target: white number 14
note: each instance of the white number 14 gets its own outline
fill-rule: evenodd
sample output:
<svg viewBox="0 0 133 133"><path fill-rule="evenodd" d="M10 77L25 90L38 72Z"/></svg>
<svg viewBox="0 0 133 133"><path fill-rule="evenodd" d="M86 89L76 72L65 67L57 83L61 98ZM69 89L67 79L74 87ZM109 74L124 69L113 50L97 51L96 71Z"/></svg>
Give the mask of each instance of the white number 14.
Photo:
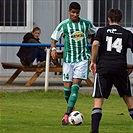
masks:
<svg viewBox="0 0 133 133"><path fill-rule="evenodd" d="M108 37L106 37L107 45L107 51L112 51L112 48L115 48L118 53L121 53L122 47L122 38L117 38L113 43L112 41L113 37L106 36Z"/></svg>

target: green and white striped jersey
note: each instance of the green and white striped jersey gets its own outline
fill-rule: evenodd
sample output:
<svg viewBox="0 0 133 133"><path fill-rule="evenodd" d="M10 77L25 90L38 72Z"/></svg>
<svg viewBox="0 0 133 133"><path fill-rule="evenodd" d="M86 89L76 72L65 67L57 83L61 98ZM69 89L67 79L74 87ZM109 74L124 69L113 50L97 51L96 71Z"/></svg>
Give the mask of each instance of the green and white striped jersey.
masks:
<svg viewBox="0 0 133 133"><path fill-rule="evenodd" d="M84 60L89 59L91 53L88 47L88 33L93 34L97 33L96 32L96 27L89 21L85 19L80 18L79 21L80 22L73 22L69 19L67 19L63 21L57 26L55 30L51 36L51 39L57 41L63 36L63 37L65 41L64 45L63 58L64 62L69 62L67 63L74 62L78 62Z"/></svg>

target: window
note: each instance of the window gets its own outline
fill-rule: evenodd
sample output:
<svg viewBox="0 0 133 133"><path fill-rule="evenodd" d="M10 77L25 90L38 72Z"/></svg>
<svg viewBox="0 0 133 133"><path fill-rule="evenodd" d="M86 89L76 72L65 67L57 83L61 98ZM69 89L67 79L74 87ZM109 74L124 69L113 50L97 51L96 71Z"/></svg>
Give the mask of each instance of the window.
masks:
<svg viewBox="0 0 133 133"><path fill-rule="evenodd" d="M33 25L33 0L0 0L0 15L1 13L0 18L0 32L24 32L28 30L32 29Z"/></svg>
<svg viewBox="0 0 133 133"><path fill-rule="evenodd" d="M132 18L133 8L133 0L94 0L94 24L99 27L104 26L107 24L107 11L111 8L117 8L121 10L122 10L123 14L123 17L122 26L127 27L132 27L133 23L132 20L133 22Z"/></svg>

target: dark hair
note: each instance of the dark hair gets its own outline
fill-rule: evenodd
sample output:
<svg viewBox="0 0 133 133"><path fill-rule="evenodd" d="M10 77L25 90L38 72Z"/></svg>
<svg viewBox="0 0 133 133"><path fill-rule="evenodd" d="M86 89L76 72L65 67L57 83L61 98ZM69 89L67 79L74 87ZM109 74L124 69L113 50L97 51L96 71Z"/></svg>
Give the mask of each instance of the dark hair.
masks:
<svg viewBox="0 0 133 133"><path fill-rule="evenodd" d="M76 2L72 2L69 6L69 10L76 9L81 10L80 4Z"/></svg>
<svg viewBox="0 0 133 133"><path fill-rule="evenodd" d="M42 30L38 27L34 27L36 28L33 28L32 32L39 31L37 30L41 31Z"/></svg>
<svg viewBox="0 0 133 133"><path fill-rule="evenodd" d="M110 9L108 12L108 18L110 18L112 22L120 22L122 18L122 11L118 9Z"/></svg>

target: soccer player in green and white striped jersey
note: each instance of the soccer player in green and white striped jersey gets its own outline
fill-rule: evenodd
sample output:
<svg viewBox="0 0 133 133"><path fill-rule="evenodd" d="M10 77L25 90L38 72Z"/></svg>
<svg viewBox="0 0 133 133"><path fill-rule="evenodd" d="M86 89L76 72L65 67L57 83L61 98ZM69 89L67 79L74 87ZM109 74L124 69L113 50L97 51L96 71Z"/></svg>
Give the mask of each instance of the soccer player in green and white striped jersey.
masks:
<svg viewBox="0 0 133 133"><path fill-rule="evenodd" d="M80 7L79 3L75 2L72 2L69 7L69 11L68 12L70 17L67 19L63 21L57 26L55 30L51 36L52 41L51 42L51 51L52 49L51 55L53 59L56 57L56 42L62 37L63 37L65 41L64 45L63 58L63 72L64 92L64 96L68 104L68 107L66 112L62 120L62 124L64 125L68 125L68 117L70 113L71 113L73 109L75 104L78 97L78 92L80 84L83 79L87 79L88 77L89 60L91 53L88 47L88 36L96 33L96 28L90 21L79 17L80 11Z"/></svg>
<svg viewBox="0 0 133 133"><path fill-rule="evenodd" d="M80 18L77 24L77 22L74 23L69 17L69 19L62 21L57 27L53 33L51 37L53 40L58 41L60 38L62 34L63 36L65 41L64 50L64 62L77 62L88 59L90 55L90 52L88 46L88 32L91 32L89 33L94 34L95 32L95 28L90 21Z"/></svg>

